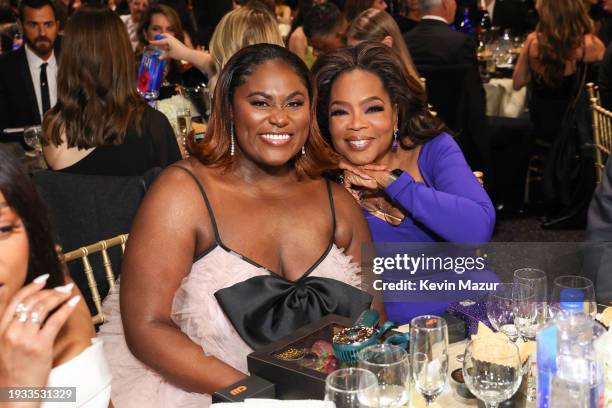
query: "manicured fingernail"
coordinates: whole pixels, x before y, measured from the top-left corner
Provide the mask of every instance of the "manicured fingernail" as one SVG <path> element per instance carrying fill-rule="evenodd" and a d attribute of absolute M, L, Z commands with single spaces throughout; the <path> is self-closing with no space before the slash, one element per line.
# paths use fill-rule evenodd
<path fill-rule="evenodd" d="M 74 307 L 77 305 L 81 298 L 81 296 L 79 295 L 72 297 L 67 303 L 69 306 Z"/>
<path fill-rule="evenodd" d="M 71 283 L 66 284 L 66 285 L 55 287 L 54 290 L 63 293 L 71 293 L 73 286 L 74 288 L 74 283 L 71 282 Z"/>
<path fill-rule="evenodd" d="M 37 277 L 33 280 L 33 282 L 39 284 L 45 282 L 46 282 L 49 277 L 49 274 L 44 274 Z"/>

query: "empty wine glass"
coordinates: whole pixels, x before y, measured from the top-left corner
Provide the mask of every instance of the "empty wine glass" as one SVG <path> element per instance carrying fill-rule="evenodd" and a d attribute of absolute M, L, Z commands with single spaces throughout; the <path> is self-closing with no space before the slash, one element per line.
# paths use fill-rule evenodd
<path fill-rule="evenodd" d="M 410 367 L 407 352 L 402 348 L 394 345 L 386 344 L 377 344 L 368 347 L 360 351 L 358 355 L 358 367 L 368 370 L 375 374 L 378 379 L 378 388 L 369 396 L 371 400 L 370 405 L 376 406 L 380 408 L 395 407 L 405 406 L 408 403 L 410 395 L 409 387 L 410 383 Z"/>
<path fill-rule="evenodd" d="M 496 330 L 505 334 L 514 342 L 518 339 L 519 333 L 515 323 L 515 317 L 517 313 L 517 306 L 520 302 L 533 301 L 533 294 L 527 286 L 516 283 L 499 283 L 495 290 L 489 293 L 486 302 L 487 317 Z M 533 319 L 532 315 L 529 319 Z"/>
<path fill-rule="evenodd" d="M 495 408 L 502 402 L 512 397 L 519 387 L 522 377 L 521 365 L 518 348 L 512 341 L 493 337 L 484 337 L 470 341 L 466 349 L 463 366 L 463 375 L 467 386 L 474 395 L 485 403 L 487 408 Z"/>
<path fill-rule="evenodd" d="M 40 126 L 32 126 L 24 128 L 23 138 L 26 145 L 34 149 L 38 152 L 38 151 L 42 152 L 41 139 L 42 131 Z"/>
<path fill-rule="evenodd" d="M 413 318 L 410 324 L 410 353 L 412 373 L 416 389 L 423 397 L 429 406 L 443 391 L 447 381 L 448 369 L 448 330 L 446 321 L 440 317 L 432 315 L 425 315 Z"/>
<path fill-rule="evenodd" d="M 533 292 L 535 307 L 535 313 L 534 320 L 531 325 L 516 324 L 521 335 L 525 339 L 534 340 L 539 328 L 546 322 L 547 310 L 547 276 L 545 272 L 539 269 L 533 268 L 523 268 L 514 271 L 514 282 L 525 285 L 530 288 Z"/>
<path fill-rule="evenodd" d="M 377 405 L 368 405 L 366 396 L 375 391 L 378 387 L 378 381 L 376 375 L 369 371 L 361 368 L 345 368 L 334 371 L 326 377 L 325 394 L 325 401 L 332 401 L 336 408 L 373 408 Z"/>
<path fill-rule="evenodd" d="M 584 314 L 595 318 L 597 311 L 597 307 L 594 287 L 593 282 L 589 279 L 581 276 L 569 275 L 564 276 L 559 276 L 554 280 L 550 311 L 554 315 L 559 309 L 560 300 L 562 291 L 569 288 L 578 290 L 583 293 L 584 305 Z"/>

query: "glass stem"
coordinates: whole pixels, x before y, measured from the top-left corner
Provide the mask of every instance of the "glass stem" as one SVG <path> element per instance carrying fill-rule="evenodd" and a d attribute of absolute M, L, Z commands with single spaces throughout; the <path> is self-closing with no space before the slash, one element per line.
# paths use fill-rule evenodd
<path fill-rule="evenodd" d="M 485 407 L 488 408 L 497 408 L 499 404 L 497 403 L 489 402 L 485 402 Z"/>

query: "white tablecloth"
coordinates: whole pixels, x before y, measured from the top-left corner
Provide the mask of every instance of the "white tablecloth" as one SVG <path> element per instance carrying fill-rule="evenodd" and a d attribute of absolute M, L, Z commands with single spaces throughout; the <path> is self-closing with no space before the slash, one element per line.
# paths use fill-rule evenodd
<path fill-rule="evenodd" d="M 512 79 L 506 78 L 492 78 L 489 82 L 484 84 L 486 94 L 487 102 L 486 112 L 488 116 L 498 116 L 512 118 L 518 118 L 524 112 L 526 105 L 527 88 L 525 87 L 518 91 L 513 90 Z"/>

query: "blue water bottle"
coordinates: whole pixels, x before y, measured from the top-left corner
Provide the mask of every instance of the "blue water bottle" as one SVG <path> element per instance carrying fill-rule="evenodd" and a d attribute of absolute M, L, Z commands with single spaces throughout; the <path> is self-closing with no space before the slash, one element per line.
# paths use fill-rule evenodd
<path fill-rule="evenodd" d="M 149 45 L 144 48 L 140 65 L 138 70 L 137 79 L 137 88 L 140 94 L 150 103 L 154 103 L 159 96 L 159 92 L 164 76 L 167 61 L 160 59 L 161 52 L 156 46 Z M 162 39 L 162 35 L 156 35 L 154 40 L 158 40 Z"/>

